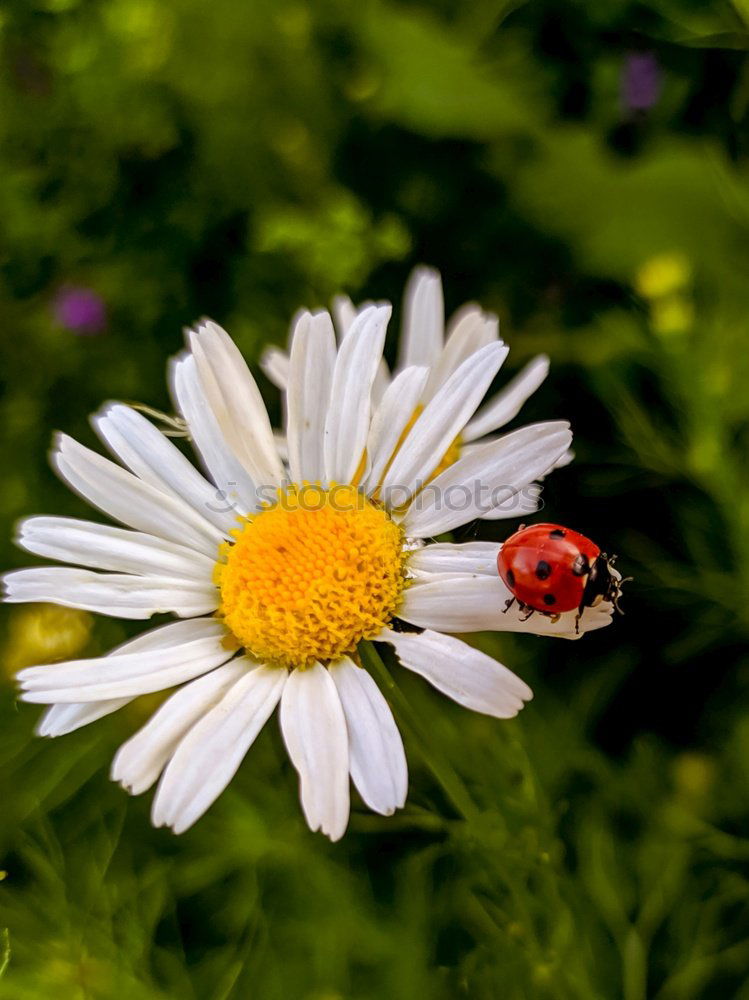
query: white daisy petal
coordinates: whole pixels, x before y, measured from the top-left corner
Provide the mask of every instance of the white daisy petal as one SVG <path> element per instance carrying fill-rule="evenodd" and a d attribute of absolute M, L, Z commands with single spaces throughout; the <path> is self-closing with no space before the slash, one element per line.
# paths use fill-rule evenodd
<path fill-rule="evenodd" d="M 437 689 L 468 709 L 502 719 L 513 718 L 522 708 L 524 703 L 532 698 L 532 691 L 521 679 L 491 657 L 456 638 L 433 631 L 426 631 L 420 634 L 398 633 L 386 629 L 377 639 L 392 644 L 401 664 L 423 677 Z"/>
<path fill-rule="evenodd" d="M 473 441 L 502 427 L 516 416 L 526 401 L 540 386 L 548 375 L 550 361 L 546 355 L 540 355 L 523 368 L 519 374 L 513 379 L 467 424 L 463 436 L 466 441 Z"/>
<path fill-rule="evenodd" d="M 349 741 L 349 762 L 352 780 L 366 804 L 375 811 L 388 816 L 405 804 L 408 785 L 408 770 L 402 741 L 389 706 L 370 674 L 346 657 L 328 668 L 338 691 L 346 719 Z"/>
<path fill-rule="evenodd" d="M 149 618 L 155 614 L 171 612 L 183 618 L 207 614 L 214 610 L 218 603 L 218 590 L 209 578 L 202 582 L 164 577 L 147 577 L 124 574 L 110 574 L 75 568 L 53 566 L 15 570 L 4 575 L 2 581 L 5 587 L 4 601 L 8 603 L 50 603 L 106 615 L 136 620 Z"/>
<path fill-rule="evenodd" d="M 265 349 L 260 359 L 260 367 L 268 379 L 279 389 L 283 391 L 287 389 L 289 377 L 289 354 L 276 346 L 272 346 Z"/>
<path fill-rule="evenodd" d="M 205 617 L 180 621 L 168 622 L 140 634 L 124 642 L 110 651 L 109 656 L 117 656 L 126 653 L 143 652 L 171 648 L 177 643 L 185 643 L 204 637 L 226 635 L 226 629 L 215 618 Z"/>
<path fill-rule="evenodd" d="M 24 550 L 46 558 L 93 568 L 134 575 L 167 577 L 202 582 L 211 577 L 215 561 L 202 553 L 152 535 L 112 526 L 65 517 L 51 516 L 34 516 L 19 522 L 16 543 Z"/>
<path fill-rule="evenodd" d="M 291 760 L 299 775 L 301 804 L 308 824 L 313 831 L 320 830 L 333 841 L 339 840 L 347 828 L 349 813 L 349 771 L 348 738 L 345 716 L 336 687 L 328 671 L 317 662 L 309 669 L 292 671 L 285 686 L 280 706 L 280 721 L 283 737 Z"/>
<path fill-rule="evenodd" d="M 498 576 L 497 559 L 501 544 L 494 542 L 482 542 L 454 543 L 435 543 L 414 551 L 408 557 L 408 568 L 416 573 L 427 574 L 451 573 L 456 574 L 477 574 L 494 577 Z"/>
<path fill-rule="evenodd" d="M 355 320 L 357 314 L 357 310 L 350 298 L 345 295 L 336 295 L 332 301 L 332 313 L 338 342 L 341 342 Z"/>
<path fill-rule="evenodd" d="M 214 505 L 220 510 L 230 511 L 243 515 L 257 507 L 255 485 L 251 477 L 231 448 L 224 435 L 203 389 L 194 357 L 187 352 L 172 361 L 170 372 L 170 383 L 175 402 L 187 424 L 193 445 L 201 459 L 208 474 L 218 490 Z"/>
<path fill-rule="evenodd" d="M 280 486 L 284 478 L 283 467 L 274 445 L 272 429 L 262 397 L 242 355 L 227 333 L 215 323 L 207 320 L 189 333 L 190 346 L 194 356 L 205 396 L 229 444 L 258 488 Z"/>
<path fill-rule="evenodd" d="M 218 704 L 193 726 L 179 744 L 164 772 L 153 803 L 152 820 L 155 826 L 168 825 L 178 834 L 184 832 L 200 818 L 226 787 L 236 772 L 242 760 L 279 701 L 287 676 L 284 669 L 256 666 L 234 683 Z"/>
<path fill-rule="evenodd" d="M 120 747 L 112 762 L 111 778 L 121 784 L 132 794 L 137 795 L 147 790 L 156 781 L 181 741 L 194 724 L 212 709 L 234 683 L 247 673 L 249 667 L 245 658 L 237 658 L 184 685 L 165 701 L 142 728 Z"/>
<path fill-rule="evenodd" d="M 71 702 L 51 705 L 43 714 L 36 727 L 37 734 L 41 736 L 54 737 L 65 735 L 118 710 L 132 701 L 133 697 L 79 703 Z M 153 629 L 123 643 L 108 653 L 110 657 L 121 655 L 126 652 L 130 653 L 167 647 L 179 641 L 186 641 L 190 638 L 198 638 L 203 630 L 203 619 L 177 622 Z"/>
<path fill-rule="evenodd" d="M 274 441 L 280 457 L 284 462 L 288 463 L 288 445 L 286 437 L 282 432 L 274 432 Z"/>
<path fill-rule="evenodd" d="M 547 471 L 569 446 L 572 436 L 566 421 L 556 421 L 528 426 L 506 435 L 460 459 L 435 478 L 414 500 L 403 519 L 403 528 L 408 536 L 417 538 L 430 537 L 471 521 L 495 507 L 511 503 L 513 494 L 532 483 L 540 475 Z"/>
<path fill-rule="evenodd" d="M 181 544 L 213 556 L 223 539 L 222 533 L 182 500 L 157 489 L 109 460 L 85 447 L 66 435 L 60 433 L 56 438 L 56 447 L 51 456 L 52 463 L 65 481 L 86 501 L 117 521 L 141 531 Z"/>
<path fill-rule="evenodd" d="M 38 736 L 52 738 L 66 735 L 107 715 L 114 713 L 132 700 L 131 698 L 122 698 L 101 701 L 97 702 L 53 704 L 44 712 L 36 726 L 35 731 Z"/>
<path fill-rule="evenodd" d="M 405 296 L 403 329 L 400 341 L 398 370 L 413 366 L 433 366 L 438 362 L 444 339 L 444 308 L 441 278 L 438 271 L 425 267 L 418 267 L 413 271 L 408 283 Z"/>
<path fill-rule="evenodd" d="M 571 450 L 568 450 L 555 462 L 550 471 L 566 467 L 574 461 L 575 457 L 575 452 Z"/>
<path fill-rule="evenodd" d="M 535 482 L 522 488 L 516 493 L 506 496 L 499 505 L 489 510 L 484 511 L 479 515 L 480 519 L 493 521 L 512 518 L 513 519 L 523 518 L 535 513 L 540 509 L 543 489 L 541 483 Z"/>
<path fill-rule="evenodd" d="M 301 308 L 296 311 L 292 317 L 289 329 L 287 341 L 287 356 L 290 357 L 295 335 L 299 324 L 299 321 L 303 315 L 311 313 L 309 309 Z"/>
<path fill-rule="evenodd" d="M 500 631 L 525 632 L 540 635 L 575 637 L 575 611 L 563 613 L 557 620 L 537 612 L 526 619 L 527 612 L 520 610 L 516 604 L 505 612 L 505 605 L 512 595 L 498 576 L 442 574 L 415 581 L 406 590 L 397 616 L 419 627 L 438 630 L 449 633 L 463 633 L 481 631 Z M 612 608 L 609 603 L 585 610 L 580 622 L 580 634 L 610 624 Z"/>
<path fill-rule="evenodd" d="M 387 505 L 399 507 L 406 503 L 417 489 L 427 481 L 483 397 L 508 353 L 508 349 L 501 342 L 486 346 L 467 359 L 437 392 L 416 421 L 392 462 L 383 480 L 383 492 Z"/>
<path fill-rule="evenodd" d="M 128 698 L 165 689 L 197 677 L 224 663 L 234 655 L 224 644 L 225 629 L 219 623 L 206 620 L 201 624 L 201 634 L 181 639 L 177 631 L 173 645 L 148 649 L 127 650 L 113 655 L 24 668 L 17 676 L 23 692 L 22 700 L 41 704 L 97 701 Z"/>
<path fill-rule="evenodd" d="M 236 518 L 231 510 L 224 510 L 216 504 L 216 489 L 195 468 L 173 443 L 141 414 L 125 404 L 109 403 L 92 420 L 95 429 L 104 442 L 118 459 L 142 480 L 163 491 L 183 500 L 208 521 L 215 525 L 225 534 L 236 526 Z"/>
<path fill-rule="evenodd" d="M 369 301 L 362 303 L 357 309 L 348 297 L 340 295 L 333 298 L 332 309 L 337 342 L 340 344 L 351 328 L 358 315 L 377 304 Z M 390 371 L 385 360 L 381 357 L 372 387 L 371 397 L 373 404 L 378 404 L 391 381 Z"/>
<path fill-rule="evenodd" d="M 391 375 L 385 359 L 381 357 L 372 387 L 371 400 L 373 406 L 379 405 L 384 395 L 391 383 Z"/>
<path fill-rule="evenodd" d="M 486 314 L 477 305 L 467 305 L 462 308 L 451 321 L 445 345 L 437 362 L 432 369 L 424 394 L 425 401 L 431 399 L 439 387 L 473 354 L 485 346 L 499 340 L 499 322 L 497 317 L 492 314 Z"/>
<path fill-rule="evenodd" d="M 287 439 L 291 481 L 298 483 L 323 481 L 326 475 L 324 449 L 326 416 L 329 408 L 331 388 L 336 359 L 335 336 L 331 319 L 327 311 L 315 314 L 303 313 L 299 318 L 294 334 L 289 373 L 289 387 L 286 399 L 287 407 Z"/>
<path fill-rule="evenodd" d="M 412 367 L 406 369 L 397 375 L 385 392 L 375 411 L 370 428 L 367 444 L 368 470 L 361 486 L 369 493 L 376 491 L 399 442 L 413 416 L 423 391 L 429 373 L 427 368 Z"/>
<path fill-rule="evenodd" d="M 371 410 L 371 390 L 382 354 L 387 324 L 392 310 L 389 306 L 370 306 L 358 315 L 340 346 L 334 372 L 328 413 L 325 428 L 325 444 L 324 449 L 327 481 L 343 483 L 351 482 L 359 466 L 367 441 Z"/>

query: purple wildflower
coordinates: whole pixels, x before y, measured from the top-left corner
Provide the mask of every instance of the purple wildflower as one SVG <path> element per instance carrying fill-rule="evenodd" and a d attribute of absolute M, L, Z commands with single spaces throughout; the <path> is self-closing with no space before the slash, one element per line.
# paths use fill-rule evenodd
<path fill-rule="evenodd" d="M 630 112 L 646 111 L 653 107 L 659 99 L 661 88 L 661 70 L 656 56 L 651 52 L 644 52 L 630 52 L 626 55 L 621 74 L 621 98 L 624 109 Z"/>
<path fill-rule="evenodd" d="M 63 327 L 80 335 L 94 335 L 105 331 L 107 324 L 107 310 L 103 299 L 91 289 L 83 286 L 66 285 L 59 288 L 53 300 L 52 307 L 55 320 Z"/>

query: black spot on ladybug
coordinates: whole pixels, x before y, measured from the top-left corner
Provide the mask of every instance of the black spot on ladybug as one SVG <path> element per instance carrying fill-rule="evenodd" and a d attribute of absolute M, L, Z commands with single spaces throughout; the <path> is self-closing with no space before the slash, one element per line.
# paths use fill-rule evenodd
<path fill-rule="evenodd" d="M 507 582 L 510 588 L 515 587 L 515 573 L 511 570 L 507 570 L 506 577 L 507 575 Z"/>
<path fill-rule="evenodd" d="M 553 530 L 549 534 L 549 538 L 561 538 L 565 537 L 566 533 L 563 529 L 558 528 Z"/>
<path fill-rule="evenodd" d="M 542 560 L 537 563 L 535 570 L 536 577 L 540 580 L 546 580 L 551 574 L 552 569 L 549 563 L 543 560 Z"/>
<path fill-rule="evenodd" d="M 590 571 L 590 567 L 587 556 L 581 553 L 575 558 L 572 569 L 573 574 L 577 576 L 582 576 L 588 574 Z"/>
<path fill-rule="evenodd" d="M 557 602 L 554 594 L 546 593 L 543 598 L 544 603 L 549 606 L 553 605 Z"/>

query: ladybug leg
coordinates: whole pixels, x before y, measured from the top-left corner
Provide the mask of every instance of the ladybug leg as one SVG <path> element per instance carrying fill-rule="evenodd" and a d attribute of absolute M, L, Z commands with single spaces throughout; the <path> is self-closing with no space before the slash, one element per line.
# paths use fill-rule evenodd
<path fill-rule="evenodd" d="M 505 606 L 503 612 L 505 615 L 516 601 L 516 598 L 513 596 L 505 602 Z"/>
<path fill-rule="evenodd" d="M 575 634 L 578 635 L 580 634 L 580 630 L 579 626 L 581 618 L 585 609 L 584 598 L 580 605 L 579 605 L 575 619 Z"/>
<path fill-rule="evenodd" d="M 523 622 L 527 622 L 534 613 L 534 609 L 524 605 L 523 609 L 526 613 L 524 617 L 520 620 Z"/>

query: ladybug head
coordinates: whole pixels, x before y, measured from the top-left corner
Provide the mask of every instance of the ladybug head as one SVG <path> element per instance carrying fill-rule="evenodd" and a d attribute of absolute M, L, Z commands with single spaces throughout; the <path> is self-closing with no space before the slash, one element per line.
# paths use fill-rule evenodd
<path fill-rule="evenodd" d="M 616 559 L 615 555 L 608 557 L 605 553 L 601 553 L 591 566 L 585 587 L 581 604 L 581 610 L 586 607 L 594 607 L 603 601 L 610 602 L 618 612 L 622 613 L 618 603 L 622 590 L 622 585 L 625 581 L 614 565 Z"/>

